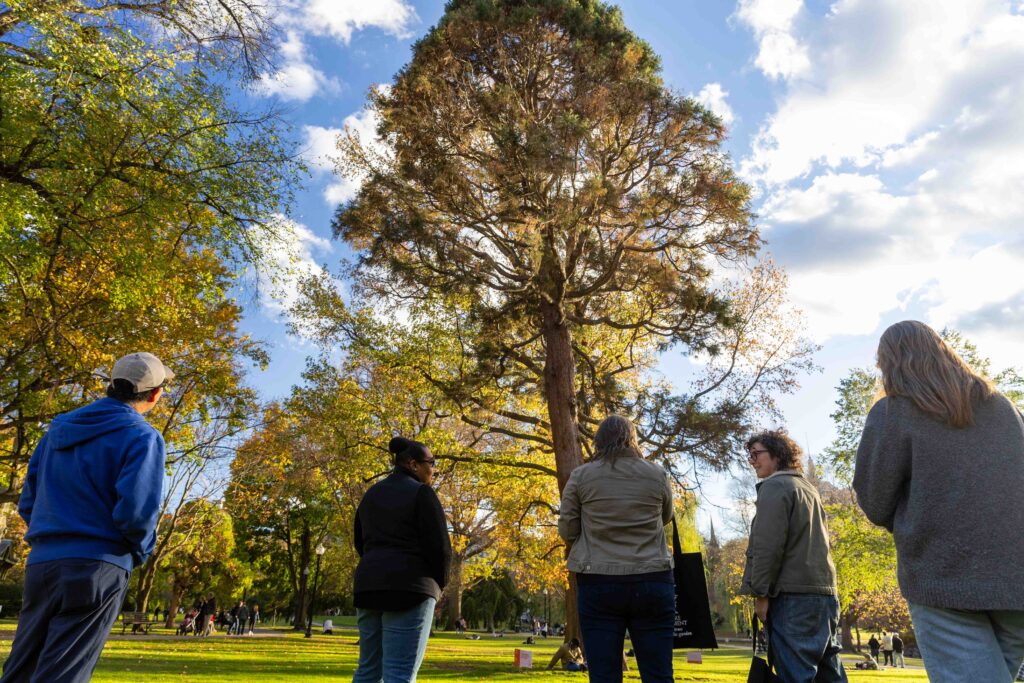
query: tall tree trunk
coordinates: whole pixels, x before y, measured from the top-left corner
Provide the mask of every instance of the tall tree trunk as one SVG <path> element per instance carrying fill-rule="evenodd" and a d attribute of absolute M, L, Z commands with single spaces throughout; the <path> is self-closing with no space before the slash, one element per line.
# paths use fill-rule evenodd
<path fill-rule="evenodd" d="M 175 628 L 175 621 L 178 609 L 183 592 L 172 584 L 171 597 L 166 620 L 164 624 L 165 628 Z"/>
<path fill-rule="evenodd" d="M 151 555 L 140 569 L 136 597 L 137 611 L 147 611 L 155 577 L 156 569 L 156 555 Z"/>
<path fill-rule="evenodd" d="M 555 456 L 559 491 L 563 490 L 572 470 L 582 463 L 582 454 L 579 441 L 575 379 L 575 370 L 571 334 L 565 322 L 561 309 L 557 304 L 545 303 L 542 308 L 543 314 L 545 353 L 545 390 Z"/>
<path fill-rule="evenodd" d="M 575 381 L 575 367 L 572 348 L 572 339 L 560 307 L 554 303 L 542 304 L 545 348 L 545 390 L 555 455 L 559 492 L 563 490 L 571 472 L 583 462 L 579 438 Z M 581 637 L 576 608 L 577 598 L 575 577 L 570 577 L 566 598 L 566 617 L 565 640 Z M 571 549 L 567 546 L 566 553 Z"/>
<path fill-rule="evenodd" d="M 311 533 L 308 522 L 304 521 L 300 538 L 300 572 L 298 576 L 299 584 L 296 596 L 293 629 L 298 630 L 305 630 L 307 614 L 307 597 L 311 568 L 310 564 L 311 556 Z"/>
<path fill-rule="evenodd" d="M 842 625 L 842 646 L 844 650 L 851 651 L 854 649 L 853 644 L 852 630 L 859 618 L 854 609 L 847 609 L 843 614 L 841 619 Z"/>
<path fill-rule="evenodd" d="M 446 630 L 455 630 L 456 622 L 461 615 L 462 611 L 461 607 L 464 588 L 463 580 L 464 570 L 464 557 L 460 554 L 453 554 L 450 571 L 449 580 L 445 590 L 447 599 L 448 610 Z"/>

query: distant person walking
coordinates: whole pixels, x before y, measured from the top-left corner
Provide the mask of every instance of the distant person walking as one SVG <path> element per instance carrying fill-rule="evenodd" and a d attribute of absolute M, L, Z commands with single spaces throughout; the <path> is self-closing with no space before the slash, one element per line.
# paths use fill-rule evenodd
<path fill-rule="evenodd" d="M 841 641 L 835 567 L 832 560 L 824 510 L 817 490 L 803 475 L 802 450 L 784 431 L 765 431 L 746 440 L 748 459 L 758 478 L 756 512 L 752 522 L 741 591 L 755 597 L 755 612 L 767 630 L 767 644 L 782 683 L 832 683 L 848 681 L 840 659 Z"/>
<path fill-rule="evenodd" d="M 884 660 L 884 665 L 889 666 L 893 665 L 893 638 L 891 633 L 885 630 L 882 635 L 882 649 Z"/>
<path fill-rule="evenodd" d="M 12 650 L 3 670 L 2 683 L 27 681 L 76 682 L 89 680 L 124 599 L 132 569 L 146 561 L 153 549 L 164 475 L 165 447 L 163 437 L 142 417 L 156 406 L 173 374 L 154 354 L 133 353 L 115 361 L 106 397 L 54 419 L 30 459 L 18 509 L 27 526 L 25 538 L 31 546 L 26 565 L 22 610 Z"/>
<path fill-rule="evenodd" d="M 880 650 L 881 644 L 876 635 L 873 633 L 868 643 L 869 648 L 872 659 L 877 663 L 879 663 L 878 661 Z"/>
<path fill-rule="evenodd" d="M 199 622 L 194 635 L 201 636 L 209 636 L 212 627 L 211 621 L 216 612 L 216 601 L 214 593 L 210 592 L 202 602 L 199 613 Z"/>
<path fill-rule="evenodd" d="M 239 603 L 233 606 L 227 616 L 227 624 L 226 635 L 233 635 L 236 631 L 238 620 L 238 615 L 241 605 L 241 600 Z"/>
<path fill-rule="evenodd" d="M 247 631 L 249 635 L 253 635 L 255 627 L 260 621 L 259 608 L 259 604 L 254 604 L 248 615 L 248 626 Z"/>
<path fill-rule="evenodd" d="M 898 633 L 894 632 L 892 635 L 893 657 L 893 666 L 897 666 L 900 668 L 905 668 L 905 664 L 903 652 L 904 652 L 904 644 Z"/>
<path fill-rule="evenodd" d="M 249 611 L 244 601 L 239 601 L 238 610 L 236 615 L 235 630 L 235 635 L 245 635 L 249 617 Z"/>
<path fill-rule="evenodd" d="M 884 395 L 870 410 L 858 450 L 853 485 L 867 518 L 894 533 L 900 589 L 909 604 L 916 638 L 931 683 L 973 681 L 1010 682 L 1024 657 L 1024 504 L 1024 423 L 1018 410 L 985 379 L 969 367 L 928 325 L 915 321 L 906 321 L 890 326 L 881 337 L 877 354 Z"/>
<path fill-rule="evenodd" d="M 354 596 L 359 634 L 359 661 L 353 679 L 354 683 L 409 683 L 415 680 L 424 656 L 436 604 L 447 581 L 451 558 L 451 549 L 444 510 L 431 486 L 435 469 L 435 458 L 425 444 L 395 436 L 387 445 L 394 458 L 394 471 L 367 491 L 357 509 L 354 528 L 354 546 L 361 559 L 355 571 Z"/>
<path fill-rule="evenodd" d="M 568 570 L 575 573 L 578 587 L 578 612 L 591 683 L 621 683 L 624 637 L 628 627 L 642 683 L 671 683 L 673 679 L 672 651 L 675 602 L 672 562 L 663 528 L 673 517 L 673 496 L 667 473 L 660 465 L 643 460 L 633 423 L 621 415 L 610 415 L 601 422 L 594 437 L 594 459 L 572 471 L 562 494 L 558 526 L 559 535 L 572 545 L 567 561 Z"/>

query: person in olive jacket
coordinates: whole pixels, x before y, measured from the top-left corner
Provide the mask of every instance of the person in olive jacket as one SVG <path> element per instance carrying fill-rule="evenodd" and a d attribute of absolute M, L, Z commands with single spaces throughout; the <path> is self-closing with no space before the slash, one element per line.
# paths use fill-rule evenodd
<path fill-rule="evenodd" d="M 559 535 L 572 546 L 567 559 L 567 569 L 575 574 L 578 588 L 577 609 L 591 683 L 621 683 L 624 637 L 628 628 L 642 683 L 672 683 L 674 679 L 672 651 L 675 610 L 673 562 L 663 529 L 673 515 L 673 494 L 668 475 L 662 466 L 643 459 L 634 425 L 626 416 L 612 414 L 602 420 L 594 436 L 594 459 L 572 471 L 562 494 L 558 524 Z"/>
<path fill-rule="evenodd" d="M 755 597 L 755 613 L 767 627 L 769 651 L 774 658 L 781 683 L 846 683 L 847 677 L 840 659 L 839 603 L 837 598 L 836 573 L 831 556 L 824 511 L 818 492 L 803 476 L 802 450 L 784 431 L 765 431 L 750 438 L 746 443 L 748 460 L 758 477 L 756 511 L 751 527 L 741 592 Z"/>
<path fill-rule="evenodd" d="M 389 442 L 388 449 L 394 456 L 394 471 L 367 491 L 357 509 L 354 528 L 355 549 L 361 558 L 355 572 L 354 595 L 360 639 L 359 662 L 353 678 L 353 683 L 414 682 L 424 656 L 433 618 L 434 608 L 447 581 L 451 557 L 451 549 L 445 514 L 432 487 L 435 460 L 429 449 L 417 441 L 396 437 Z"/>

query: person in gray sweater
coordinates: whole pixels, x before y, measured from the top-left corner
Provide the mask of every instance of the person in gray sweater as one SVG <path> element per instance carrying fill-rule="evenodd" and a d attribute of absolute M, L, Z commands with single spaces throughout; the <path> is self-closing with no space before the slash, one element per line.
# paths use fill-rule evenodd
<path fill-rule="evenodd" d="M 1024 657 L 1024 422 L 1019 411 L 984 378 L 975 373 L 928 325 L 915 321 L 904 321 L 889 327 L 881 337 L 877 355 L 885 395 L 870 410 L 858 450 L 853 485 L 861 508 L 870 520 L 893 533 L 897 551 L 899 586 L 909 605 L 917 639 L 931 683 L 971 681 L 1010 682 Z"/>

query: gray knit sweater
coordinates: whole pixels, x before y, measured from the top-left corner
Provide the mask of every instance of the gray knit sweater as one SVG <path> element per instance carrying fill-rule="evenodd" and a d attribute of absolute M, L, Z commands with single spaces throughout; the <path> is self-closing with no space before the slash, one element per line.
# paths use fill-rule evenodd
<path fill-rule="evenodd" d="M 910 400 L 902 397 L 883 398 L 870 410 L 858 451 L 853 485 L 860 504 L 869 519 L 893 532 L 897 550 L 899 586 L 907 601 L 933 607 L 974 610 L 1024 610 L 1024 421 L 1007 398 L 997 395 L 975 407 L 975 425 L 960 429 L 949 427 L 921 412 Z"/>

